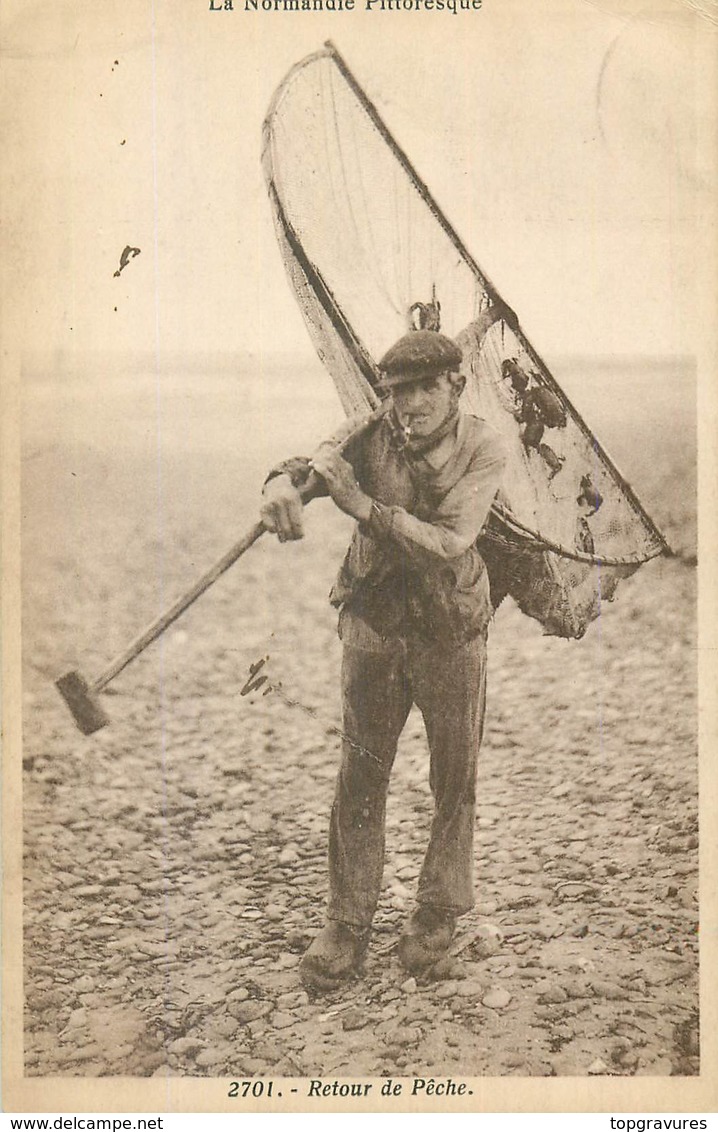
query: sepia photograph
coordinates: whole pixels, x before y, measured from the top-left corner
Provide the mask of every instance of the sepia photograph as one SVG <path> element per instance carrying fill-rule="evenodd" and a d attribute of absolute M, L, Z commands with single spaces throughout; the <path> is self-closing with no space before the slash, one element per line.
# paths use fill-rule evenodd
<path fill-rule="evenodd" d="M 699 788 L 699 688 L 715 689 L 698 667 L 713 638 L 710 577 L 699 593 L 715 405 L 716 10 L 681 0 L 229 0 L 23 1 L 6 4 L 2 20 L 4 122 L 12 143 L 3 171 L 4 685 L 5 782 L 4 1093 L 14 1111 L 708 1111 L 715 1090 L 715 925 L 713 705 L 703 698 Z"/>

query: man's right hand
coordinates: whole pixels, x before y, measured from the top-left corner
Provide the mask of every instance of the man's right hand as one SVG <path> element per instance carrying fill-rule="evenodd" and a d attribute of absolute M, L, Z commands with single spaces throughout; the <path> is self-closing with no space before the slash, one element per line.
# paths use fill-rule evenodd
<path fill-rule="evenodd" d="M 264 485 L 261 518 L 268 531 L 276 533 L 280 542 L 302 539 L 304 535 L 303 514 L 303 504 L 299 491 L 293 484 L 289 476 L 282 474 L 272 478 Z"/>

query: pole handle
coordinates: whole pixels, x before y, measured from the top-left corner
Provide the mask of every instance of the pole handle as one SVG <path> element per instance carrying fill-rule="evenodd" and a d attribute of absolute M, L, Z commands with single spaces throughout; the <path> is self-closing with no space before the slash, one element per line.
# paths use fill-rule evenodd
<path fill-rule="evenodd" d="M 90 689 L 94 692 L 99 692 L 134 659 L 171 625 L 185 611 L 265 533 L 266 528 L 263 522 L 259 520 L 183 595 L 167 610 L 146 627 L 95 681 Z"/>

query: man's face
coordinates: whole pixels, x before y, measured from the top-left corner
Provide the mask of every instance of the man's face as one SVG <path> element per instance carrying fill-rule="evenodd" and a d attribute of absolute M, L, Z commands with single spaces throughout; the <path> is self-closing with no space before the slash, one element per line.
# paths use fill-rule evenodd
<path fill-rule="evenodd" d="M 395 385 L 392 389 L 392 397 L 398 418 L 402 426 L 410 431 L 411 435 L 418 437 L 427 436 L 440 426 L 448 415 L 455 402 L 455 392 L 449 374 L 445 373 L 400 385 Z"/>

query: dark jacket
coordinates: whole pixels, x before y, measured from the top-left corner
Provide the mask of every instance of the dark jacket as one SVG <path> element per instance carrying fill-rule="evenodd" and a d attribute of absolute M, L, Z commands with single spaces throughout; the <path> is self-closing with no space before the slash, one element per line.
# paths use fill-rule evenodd
<path fill-rule="evenodd" d="M 330 596 L 331 603 L 361 620 L 384 640 L 412 636 L 449 646 L 467 641 L 486 630 L 492 612 L 486 568 L 475 545 L 501 481 L 506 460 L 502 439 L 492 426 L 476 417 L 460 413 L 453 448 L 440 468 L 433 467 L 430 452 L 417 456 L 399 444 L 388 414 L 375 421 L 343 451 L 362 489 L 377 502 L 369 522 L 358 524 Z M 287 472 L 298 486 L 308 474 L 309 462 L 295 459 L 273 470 Z M 357 424 L 351 421 L 327 443 L 335 447 Z"/>

